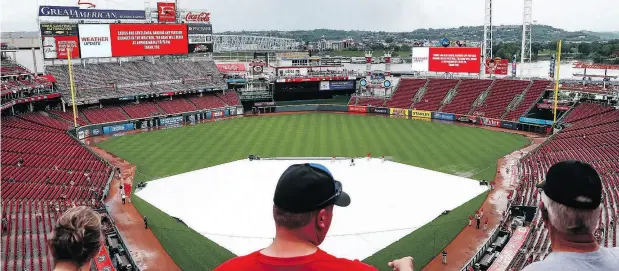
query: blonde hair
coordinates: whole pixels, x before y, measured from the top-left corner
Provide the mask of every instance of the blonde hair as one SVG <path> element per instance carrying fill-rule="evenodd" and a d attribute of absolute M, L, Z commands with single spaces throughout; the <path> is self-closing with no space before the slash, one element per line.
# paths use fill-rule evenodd
<path fill-rule="evenodd" d="M 56 262 L 61 261 L 65 261 L 73 263 L 78 266 L 82 266 L 96 256 L 100 249 L 102 244 L 101 219 L 98 213 L 87 207 L 82 206 L 69 209 L 59 218 L 49 241 L 49 245 L 53 256 Z"/>

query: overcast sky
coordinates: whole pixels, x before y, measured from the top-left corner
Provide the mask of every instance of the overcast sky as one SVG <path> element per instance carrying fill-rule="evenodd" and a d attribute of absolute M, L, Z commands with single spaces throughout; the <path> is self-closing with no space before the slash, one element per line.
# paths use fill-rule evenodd
<path fill-rule="evenodd" d="M 290 30 L 323 28 L 351 30 L 396 31 L 410 31 L 420 28 L 439 28 L 478 25 L 483 25 L 484 0 L 303 0 L 178 0 L 180 8 L 203 9 L 211 12 L 214 32 L 233 30 Z M 568 30 L 619 31 L 619 0 L 533 0 L 533 18 L 539 24 L 545 24 Z M 0 0 L 2 4 L 1 13 L 1 32 L 14 31 L 37 31 L 36 20 L 39 5 L 54 5 L 75 6 L 78 0 Z M 523 0 L 494 0 L 494 24 L 522 24 Z M 118 9 L 144 9 L 144 0 L 90 0 L 97 8 Z M 152 0 L 153 8 L 157 1 Z"/>

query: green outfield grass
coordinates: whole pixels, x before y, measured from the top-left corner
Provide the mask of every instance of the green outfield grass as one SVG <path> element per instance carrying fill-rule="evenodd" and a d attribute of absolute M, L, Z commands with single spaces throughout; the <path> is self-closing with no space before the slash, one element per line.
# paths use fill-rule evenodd
<path fill-rule="evenodd" d="M 393 157 L 395 161 L 425 168 L 480 180 L 494 178 L 497 159 L 528 144 L 528 140 L 522 136 L 476 128 L 441 123 L 370 116 L 319 113 L 249 117 L 112 138 L 101 143 L 101 147 L 127 160 L 137 166 L 136 182 L 146 181 L 246 158 L 249 153 L 265 157 L 284 156 L 364 156 L 368 153 Z M 154 232 L 166 250 L 183 270 L 210 270 L 234 255 L 139 198 L 134 196 L 133 203 L 141 214 L 148 216 Z M 442 216 L 365 260 L 383 270 L 388 270 L 386 261 L 411 254 L 414 258 L 418 269 L 424 266 L 458 234 L 467 222 L 467 217 L 482 204 L 486 197 L 484 193 L 454 210 L 446 216 Z M 209 206 L 196 206 L 193 208 L 209 208 Z"/>

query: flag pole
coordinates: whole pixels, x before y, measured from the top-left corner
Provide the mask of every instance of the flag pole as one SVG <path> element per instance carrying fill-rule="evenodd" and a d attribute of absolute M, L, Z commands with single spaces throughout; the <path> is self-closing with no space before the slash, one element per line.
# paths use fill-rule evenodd
<path fill-rule="evenodd" d="M 560 64 L 561 54 L 562 40 L 559 40 L 558 43 L 557 48 L 558 46 L 557 53 L 557 66 L 556 64 L 557 69 L 555 82 L 554 97 L 554 104 L 553 109 L 554 121 L 555 123 L 557 119 L 557 115 L 558 95 L 559 86 L 560 74 Z"/>
<path fill-rule="evenodd" d="M 77 128 L 77 109 L 75 101 L 75 96 L 74 83 L 72 70 L 71 55 L 71 48 L 67 48 L 68 69 L 69 73 L 70 85 L 71 96 L 73 115 L 73 120 L 74 128 Z"/>

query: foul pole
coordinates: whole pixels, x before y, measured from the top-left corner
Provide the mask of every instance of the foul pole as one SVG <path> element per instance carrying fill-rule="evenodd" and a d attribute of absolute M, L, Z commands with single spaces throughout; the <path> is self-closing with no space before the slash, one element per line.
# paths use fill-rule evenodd
<path fill-rule="evenodd" d="M 555 80 L 554 97 L 554 104 L 553 109 L 554 121 L 555 123 L 557 119 L 557 115 L 558 95 L 559 86 L 560 74 L 560 64 L 561 54 L 562 40 L 559 40 L 557 46 L 557 66 L 556 64 L 557 70 L 555 76 L 556 76 Z"/>
<path fill-rule="evenodd" d="M 75 96 L 74 83 L 72 70 L 71 55 L 71 48 L 67 48 L 67 53 L 68 67 L 70 83 L 71 98 L 72 104 L 73 116 L 74 128 L 77 128 L 77 110 L 75 100 Z"/>

